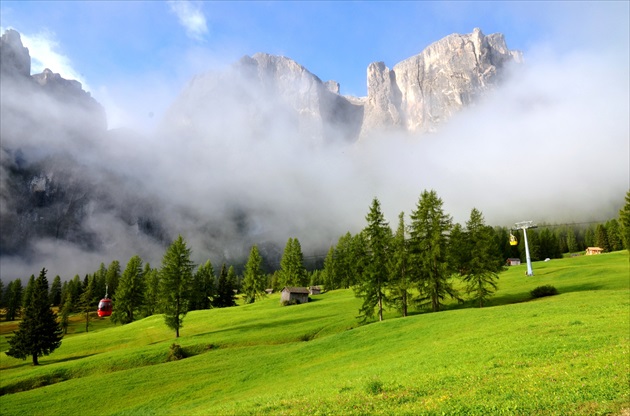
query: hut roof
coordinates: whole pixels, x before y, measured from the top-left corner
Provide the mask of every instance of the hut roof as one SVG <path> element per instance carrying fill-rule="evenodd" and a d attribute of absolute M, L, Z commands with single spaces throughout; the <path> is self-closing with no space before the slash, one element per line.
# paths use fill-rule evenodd
<path fill-rule="evenodd" d="M 294 293 L 309 294 L 309 290 L 305 287 L 284 287 L 281 292 L 285 292 L 286 291 L 290 293 Z"/>

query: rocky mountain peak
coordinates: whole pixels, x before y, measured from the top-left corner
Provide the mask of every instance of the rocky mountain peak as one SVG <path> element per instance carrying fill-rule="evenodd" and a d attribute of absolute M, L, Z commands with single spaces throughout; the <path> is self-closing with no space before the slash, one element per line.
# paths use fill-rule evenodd
<path fill-rule="evenodd" d="M 31 61 L 28 48 L 24 47 L 19 33 L 12 29 L 8 29 L 0 38 L 0 66 L 2 74 L 12 76 L 17 75 L 29 78 L 31 69 Z"/>

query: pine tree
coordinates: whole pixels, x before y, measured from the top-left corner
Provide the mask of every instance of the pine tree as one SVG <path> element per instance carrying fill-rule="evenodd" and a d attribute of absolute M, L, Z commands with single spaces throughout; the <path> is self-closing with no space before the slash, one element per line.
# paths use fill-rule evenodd
<path fill-rule="evenodd" d="M 190 304 L 190 310 L 200 310 L 209 309 L 211 305 L 211 300 L 215 295 L 215 272 L 212 264 L 210 260 L 207 260 L 205 264 L 201 264 L 193 277 L 193 291 Z"/>
<path fill-rule="evenodd" d="M 415 211 L 410 215 L 411 220 L 410 229 L 410 239 L 409 243 L 411 255 L 412 272 L 420 294 L 419 298 L 420 304 L 428 303 L 433 311 L 439 311 L 443 300 L 447 295 L 453 298 L 460 299 L 450 280 L 450 276 L 454 270 L 448 254 L 449 234 L 452 227 L 452 218 L 442 210 L 443 203 L 434 190 L 430 191 L 424 190 L 421 195 Z"/>
<path fill-rule="evenodd" d="M 151 268 L 149 263 L 146 263 L 144 271 L 145 289 L 145 293 L 143 306 L 144 316 L 149 316 L 161 312 L 160 305 L 160 274 L 158 269 Z"/>
<path fill-rule="evenodd" d="M 623 208 L 619 212 L 619 226 L 622 237 L 622 240 L 625 248 L 630 252 L 630 190 L 628 190 L 625 197 L 625 204 Z"/>
<path fill-rule="evenodd" d="M 575 231 L 573 228 L 568 228 L 567 233 L 567 249 L 569 253 L 574 253 L 580 250 L 579 249 L 579 248 Z"/>
<path fill-rule="evenodd" d="M 22 294 L 22 298 L 21 303 L 24 307 L 27 305 L 29 300 L 32 296 L 32 294 L 35 288 L 35 276 L 31 275 L 24 290 Z"/>
<path fill-rule="evenodd" d="M 61 283 L 61 279 L 59 275 L 56 275 L 51 285 L 49 297 L 49 301 L 52 306 L 60 306 L 61 300 L 61 289 L 62 285 Z"/>
<path fill-rule="evenodd" d="M 217 294 L 213 300 L 213 306 L 219 308 L 235 306 L 236 304 L 235 302 L 234 285 L 229 275 L 229 270 L 224 262 L 221 269 L 218 280 L 217 289 Z M 231 266 L 230 268 L 232 271 L 233 269 Z"/>
<path fill-rule="evenodd" d="M 281 286 L 288 286 L 292 287 L 297 286 L 306 286 L 308 283 L 308 279 L 305 267 L 303 261 L 303 255 L 300 243 L 297 238 L 289 238 L 285 247 L 281 261 L 281 265 L 280 282 Z"/>
<path fill-rule="evenodd" d="M 111 317 L 112 321 L 116 323 L 126 324 L 134 321 L 134 312 L 142 307 L 144 298 L 144 284 L 142 262 L 141 258 L 135 254 L 129 261 L 118 283 L 118 287 L 113 298 L 113 303 L 114 307 Z"/>
<path fill-rule="evenodd" d="M 30 297 L 25 305 L 24 316 L 13 336 L 8 341 L 10 349 L 5 353 L 12 357 L 20 359 L 25 359 L 30 356 L 34 365 L 39 365 L 38 357 L 50 354 L 61 345 L 62 335 L 62 329 L 57 321 L 57 317 L 50 307 L 49 300 L 48 282 L 46 276 L 46 270 L 44 267 L 35 282 L 34 288 Z"/>
<path fill-rule="evenodd" d="M 90 316 L 90 312 L 95 308 L 94 301 L 94 287 L 95 277 L 86 275 L 87 283 L 79 300 L 81 310 L 85 315 L 85 332 L 87 333 L 89 330 Z"/>
<path fill-rule="evenodd" d="M 596 227 L 595 237 L 596 239 L 596 245 L 604 250 L 604 252 L 609 252 L 610 250 L 609 244 L 608 241 L 607 231 L 604 225 L 599 223 Z"/>
<path fill-rule="evenodd" d="M 115 260 L 107 267 L 106 278 L 106 283 L 110 297 L 113 299 L 118 287 L 119 282 L 121 275 L 121 269 L 119 261 Z"/>
<path fill-rule="evenodd" d="M 367 225 L 363 232 L 365 236 L 367 245 L 367 254 L 365 260 L 365 267 L 357 283 L 353 288 L 356 296 L 363 298 L 363 303 L 359 312 L 364 321 L 374 316 L 374 309 L 377 308 L 379 321 L 383 321 L 383 305 L 386 299 L 385 292 L 387 286 L 388 274 L 388 262 L 391 239 L 391 231 L 381 211 L 380 203 L 378 199 L 374 197 L 369 211 L 366 217 Z"/>
<path fill-rule="evenodd" d="M 74 302 L 72 297 L 72 293 L 68 292 L 68 293 L 64 300 L 61 312 L 60 324 L 64 335 L 67 334 L 69 323 L 69 317 L 74 308 Z"/>
<path fill-rule="evenodd" d="M 12 321 L 16 319 L 19 313 L 22 306 L 23 288 L 22 284 L 21 279 L 16 279 L 8 285 L 6 292 L 8 296 L 6 296 L 7 312 L 5 317 L 7 321 Z"/>
<path fill-rule="evenodd" d="M 462 280 L 466 283 L 466 291 L 481 308 L 497 288 L 497 281 L 499 277 L 497 273 L 501 267 L 501 259 L 493 237 L 493 232 L 491 228 L 485 225 L 482 213 L 475 208 L 470 213 L 470 218 L 466 224 L 466 237 L 470 251 L 469 259 L 465 267 L 466 272 Z"/>
<path fill-rule="evenodd" d="M 168 327 L 175 330 L 177 339 L 179 336 L 179 331 L 183 324 L 183 320 L 188 311 L 188 307 L 192 282 L 194 264 L 190 259 L 191 251 L 187 246 L 182 236 L 180 234 L 177 239 L 173 242 L 167 250 L 162 260 L 162 265 L 160 271 L 160 291 L 165 322 Z"/>
<path fill-rule="evenodd" d="M 409 253 L 406 238 L 406 229 L 403 211 L 399 215 L 399 221 L 397 230 L 392 240 L 391 247 L 391 254 L 389 262 L 389 285 L 390 291 L 389 302 L 399 310 L 404 318 L 408 315 L 408 310 L 411 299 L 411 285 L 409 269 Z"/>
<path fill-rule="evenodd" d="M 246 303 L 252 303 L 266 295 L 265 288 L 266 290 L 266 276 L 262 270 L 262 258 L 255 244 L 251 249 L 247 263 L 246 262 L 243 278 L 243 285 L 242 289 L 246 299 Z"/>

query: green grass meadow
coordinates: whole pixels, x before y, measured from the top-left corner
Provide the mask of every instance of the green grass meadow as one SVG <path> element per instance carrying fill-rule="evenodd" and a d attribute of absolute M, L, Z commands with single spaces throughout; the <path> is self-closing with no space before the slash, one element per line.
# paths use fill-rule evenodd
<path fill-rule="evenodd" d="M 630 267 L 628 251 L 577 257 L 533 263 L 535 277 L 525 277 L 525 265 L 513 267 L 500 274 L 499 289 L 486 308 L 452 302 L 442 313 L 415 312 L 403 319 L 396 311 L 388 310 L 383 321 L 360 326 L 356 316 L 361 303 L 349 289 L 317 294 L 309 304 L 281 307 L 278 293 L 250 305 L 188 313 L 178 339 L 164 325 L 162 316 L 154 316 L 123 326 L 113 326 L 108 319 L 95 322 L 89 333 L 77 328 L 52 355 L 40 358 L 40 367 L 0 354 L 0 415 L 13 415 L 286 415 L 300 414 L 319 415 L 416 415 L 459 414 L 570 415 L 625 414 L 630 411 Z M 531 300 L 529 293 L 535 286 L 555 285 L 560 295 Z M 183 360 L 166 362 L 171 343 L 178 342 L 189 356 Z M 6 351 L 9 323 L 1 322 L 0 350 Z"/>

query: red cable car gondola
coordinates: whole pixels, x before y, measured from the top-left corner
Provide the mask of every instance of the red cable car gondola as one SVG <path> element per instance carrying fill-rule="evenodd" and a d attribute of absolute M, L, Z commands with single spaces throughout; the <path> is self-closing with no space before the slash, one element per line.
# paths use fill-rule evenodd
<path fill-rule="evenodd" d="M 97 312 L 99 317 L 106 317 L 111 315 L 113 307 L 112 302 L 112 300 L 108 298 L 107 289 L 106 287 L 106 294 L 104 298 L 100 300 L 99 304 L 98 305 L 98 310 Z"/>

